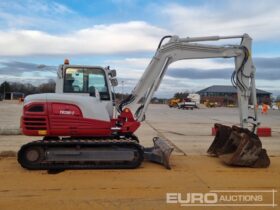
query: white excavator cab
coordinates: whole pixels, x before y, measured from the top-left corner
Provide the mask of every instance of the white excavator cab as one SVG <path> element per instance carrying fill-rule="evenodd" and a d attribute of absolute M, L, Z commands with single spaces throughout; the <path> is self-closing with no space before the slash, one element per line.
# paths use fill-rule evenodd
<path fill-rule="evenodd" d="M 109 115 L 111 119 L 113 115 L 113 99 L 112 86 L 117 86 L 116 70 L 110 70 L 109 67 L 104 68 L 97 66 L 72 65 L 70 65 L 68 60 L 66 59 L 63 65 L 60 66 L 57 73 L 56 88 L 55 92 L 61 94 L 78 95 L 82 95 L 91 97 L 95 97 L 100 100 L 107 110 Z"/>

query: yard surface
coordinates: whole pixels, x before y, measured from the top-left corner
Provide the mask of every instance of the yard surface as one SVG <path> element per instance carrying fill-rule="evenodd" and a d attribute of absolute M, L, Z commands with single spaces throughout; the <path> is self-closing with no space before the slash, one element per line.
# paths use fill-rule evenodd
<path fill-rule="evenodd" d="M 178 193 L 182 196 L 182 200 L 186 199 L 187 193 L 207 193 L 219 190 L 238 191 L 242 190 L 253 191 L 260 191 L 263 200 L 255 204 L 273 204 L 272 190 L 279 191 L 274 193 L 274 203 L 279 205 L 274 209 L 279 208 L 280 200 L 280 110 L 269 110 L 268 115 L 260 115 L 262 126 L 272 128 L 272 137 L 261 138 L 263 145 L 267 150 L 271 160 L 270 168 L 260 169 L 233 167 L 226 166 L 217 158 L 206 156 L 206 151 L 213 139 L 211 135 L 211 128 L 216 122 L 230 125 L 238 123 L 238 110 L 234 108 L 217 108 L 193 110 L 185 110 L 171 109 L 164 105 L 151 105 L 148 111 L 146 121 L 136 133 L 144 146 L 152 146 L 152 137 L 157 136 L 164 138 L 175 147 L 171 160 L 172 170 L 167 170 L 159 165 L 147 162 L 143 163 L 140 168 L 133 170 L 70 170 L 55 174 L 49 174 L 45 171 L 28 171 L 21 168 L 14 157 L 0 157 L 0 209 L 104 209 L 210 209 L 271 209 L 272 207 L 265 206 L 259 207 L 237 207 L 233 206 L 213 207 L 184 207 L 177 203 L 166 203 L 167 193 Z M 9 104 L 5 102 L 0 102 L 0 130 L 5 130 L 4 134 L 12 134 L 19 128 L 19 121 L 22 104 Z M 0 151 L 17 151 L 21 145 L 37 138 L 18 135 L 0 135 Z M 8 133 L 9 129 L 14 131 Z"/>

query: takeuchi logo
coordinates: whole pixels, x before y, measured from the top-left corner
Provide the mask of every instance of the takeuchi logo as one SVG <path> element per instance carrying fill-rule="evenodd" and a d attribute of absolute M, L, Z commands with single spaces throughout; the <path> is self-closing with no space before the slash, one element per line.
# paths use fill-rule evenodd
<path fill-rule="evenodd" d="M 62 115 L 75 115 L 75 111 L 65 110 L 60 110 L 59 114 L 60 113 Z"/>

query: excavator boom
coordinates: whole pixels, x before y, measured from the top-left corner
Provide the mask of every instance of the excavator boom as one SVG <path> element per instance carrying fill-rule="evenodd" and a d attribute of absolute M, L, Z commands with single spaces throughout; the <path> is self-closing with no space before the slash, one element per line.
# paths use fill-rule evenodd
<path fill-rule="evenodd" d="M 233 36 L 212 36 L 208 37 L 180 38 L 177 36 L 166 36 L 162 38 L 155 54 L 138 83 L 129 97 L 120 104 L 120 111 L 125 107 L 134 108 L 135 118 L 139 121 L 145 120 L 145 113 L 152 98 L 154 93 L 158 88 L 170 64 L 179 60 L 190 59 L 221 58 L 235 58 L 235 69 L 232 74 L 231 80 L 233 85 L 237 90 L 240 121 L 240 128 L 235 127 L 231 128 L 221 125 L 215 125 L 217 130 L 217 134 L 213 142 L 208 151 L 211 155 L 215 154 L 221 157 L 228 165 L 235 165 L 261 167 L 265 167 L 269 166 L 269 159 L 265 150 L 262 149 L 261 143 L 255 132 L 256 127 L 260 124 L 258 120 L 255 80 L 255 68 L 252 61 L 251 52 L 252 38 L 247 34 Z M 199 42 L 208 41 L 217 41 L 224 39 L 241 39 L 240 45 L 226 45 L 220 46 L 216 45 L 202 44 Z M 249 108 L 248 110 L 249 99 L 251 99 L 254 107 L 254 116 L 249 116 Z M 215 151 L 221 149 L 219 145 L 223 145 L 223 151 L 231 151 L 230 154 L 224 152 L 220 154 L 215 153 Z M 249 132 L 248 127 L 249 123 L 253 124 L 253 129 Z M 170 39 L 167 43 L 162 45 L 164 39 Z M 141 99 L 141 106 L 137 106 Z M 234 148 L 237 150 L 233 152 Z"/>

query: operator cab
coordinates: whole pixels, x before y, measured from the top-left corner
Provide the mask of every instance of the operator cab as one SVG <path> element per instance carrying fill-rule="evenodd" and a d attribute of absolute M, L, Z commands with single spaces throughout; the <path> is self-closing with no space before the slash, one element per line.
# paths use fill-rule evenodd
<path fill-rule="evenodd" d="M 108 89 L 108 84 L 106 79 L 105 72 L 104 70 L 100 68 L 76 67 L 69 67 L 65 69 L 65 72 L 63 90 L 64 93 L 88 93 L 92 95 L 90 96 L 96 96 L 96 89 L 99 93 L 101 101 L 102 100 L 110 100 L 110 95 Z"/>
<path fill-rule="evenodd" d="M 56 93 L 76 94 L 91 96 L 100 98 L 101 101 L 111 101 L 112 99 L 111 86 L 117 86 L 116 71 L 114 70 L 110 70 L 109 67 L 104 68 L 95 66 L 74 65 L 70 65 L 68 60 L 66 59 L 63 66 L 62 64 L 58 70 L 58 75 L 56 85 Z"/>

